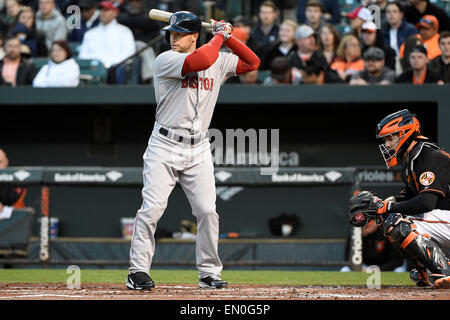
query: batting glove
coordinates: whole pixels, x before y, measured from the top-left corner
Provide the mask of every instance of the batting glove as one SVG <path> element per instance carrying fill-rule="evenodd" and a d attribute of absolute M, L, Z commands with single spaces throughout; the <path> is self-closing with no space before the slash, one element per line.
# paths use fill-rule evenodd
<path fill-rule="evenodd" d="M 214 35 L 218 34 L 222 34 L 224 36 L 224 40 L 227 40 L 231 35 L 233 28 L 231 24 L 224 21 L 225 20 L 217 21 L 213 19 L 210 19 L 211 25 L 211 30 L 213 34 Z"/>

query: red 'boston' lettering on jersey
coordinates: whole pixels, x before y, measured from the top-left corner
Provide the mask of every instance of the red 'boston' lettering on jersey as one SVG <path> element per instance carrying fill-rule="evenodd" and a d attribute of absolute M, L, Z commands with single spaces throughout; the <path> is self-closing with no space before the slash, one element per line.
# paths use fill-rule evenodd
<path fill-rule="evenodd" d="M 193 76 L 189 76 L 182 80 L 181 84 L 181 88 L 185 88 L 189 87 L 190 88 L 197 89 L 198 86 L 201 90 L 212 91 L 213 87 L 214 79 L 212 78 L 200 78 Z"/>

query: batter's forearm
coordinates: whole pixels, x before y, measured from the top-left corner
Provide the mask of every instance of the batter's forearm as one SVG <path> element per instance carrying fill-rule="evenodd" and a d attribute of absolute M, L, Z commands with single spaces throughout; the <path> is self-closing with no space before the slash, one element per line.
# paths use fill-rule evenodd
<path fill-rule="evenodd" d="M 223 35 L 215 35 L 209 42 L 199 48 L 191 54 L 187 56 L 184 62 L 182 70 L 182 74 L 184 75 L 191 72 L 197 72 L 209 68 L 217 59 L 219 55 L 219 51 L 222 46 L 224 38 Z"/>
<path fill-rule="evenodd" d="M 258 56 L 248 47 L 242 42 L 231 36 L 224 43 L 230 50 L 239 57 L 238 64 L 236 70 L 236 74 L 240 74 L 252 71 L 258 68 L 261 62 Z"/>

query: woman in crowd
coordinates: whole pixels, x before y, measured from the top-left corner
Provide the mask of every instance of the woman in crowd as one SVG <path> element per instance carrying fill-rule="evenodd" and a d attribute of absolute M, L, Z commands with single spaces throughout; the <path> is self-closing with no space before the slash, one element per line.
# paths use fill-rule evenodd
<path fill-rule="evenodd" d="M 52 42 L 51 51 L 50 53 L 51 57 L 48 63 L 42 67 L 34 79 L 33 84 L 34 87 L 77 87 L 79 83 L 80 70 L 78 65 L 72 57 L 72 53 L 69 44 L 65 41 L 60 40 Z"/>
<path fill-rule="evenodd" d="M 35 49 L 30 48 L 32 52 L 31 57 L 48 57 L 48 51 L 45 42 L 45 35 L 40 32 L 36 29 L 35 20 L 35 13 L 32 8 L 27 6 L 23 6 L 17 17 L 17 23 L 13 30 L 16 29 L 18 24 L 21 24 L 27 28 L 25 30 L 27 35 L 26 42 L 31 43 L 35 45 Z M 19 27 L 20 30 L 23 30 L 23 27 Z"/>
<path fill-rule="evenodd" d="M 296 52 L 297 48 L 295 41 L 295 33 L 297 29 L 298 24 L 291 20 L 287 19 L 280 25 L 279 36 L 279 40 L 277 41 L 265 51 L 262 61 L 260 69 L 265 70 L 270 69 L 270 65 L 272 60 L 276 57 L 283 56 L 288 56 L 292 52 Z"/>
<path fill-rule="evenodd" d="M 336 71 L 344 82 L 348 82 L 352 75 L 364 70 L 364 62 L 361 56 L 361 48 L 359 39 L 353 34 L 347 34 L 341 41 L 338 48 L 337 53 L 337 57 L 336 61 L 331 64 L 331 69 Z"/>
<path fill-rule="evenodd" d="M 340 35 L 337 29 L 333 25 L 326 23 L 320 30 L 318 39 L 319 49 L 323 54 L 327 60 L 328 64 L 330 65 L 336 60 L 337 56 L 337 49 L 339 45 L 340 41 Z"/>

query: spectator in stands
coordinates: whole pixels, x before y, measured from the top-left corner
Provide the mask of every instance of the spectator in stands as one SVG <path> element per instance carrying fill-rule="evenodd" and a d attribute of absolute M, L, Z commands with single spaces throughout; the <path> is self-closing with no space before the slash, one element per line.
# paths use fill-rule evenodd
<path fill-rule="evenodd" d="M 313 28 L 315 32 L 317 35 L 319 31 L 324 24 L 325 22 L 323 15 L 323 4 L 318 0 L 308 0 L 305 7 L 306 24 Z"/>
<path fill-rule="evenodd" d="M 21 55 L 27 58 L 34 57 L 36 57 L 37 53 L 37 45 L 36 40 L 32 37 L 31 32 L 31 30 L 27 28 L 24 24 L 20 23 L 17 23 L 13 29 L 11 33 L 14 36 L 20 39 L 21 43 Z"/>
<path fill-rule="evenodd" d="M 346 16 L 349 21 L 350 21 L 350 25 L 352 30 L 352 33 L 358 37 L 360 36 L 361 32 L 361 28 L 363 23 L 371 18 L 371 13 L 367 8 L 363 7 L 358 7 L 353 11 L 349 13 L 348 12 Z"/>
<path fill-rule="evenodd" d="M 61 40 L 53 42 L 51 49 L 51 57 L 48 63 L 42 67 L 34 79 L 33 84 L 34 87 L 77 87 L 79 84 L 80 68 L 72 56 L 72 52 L 68 42 Z"/>
<path fill-rule="evenodd" d="M 441 51 L 439 45 L 439 36 L 438 32 L 439 28 L 439 21 L 434 16 L 430 15 L 426 15 L 422 17 L 417 25 L 421 37 L 428 52 L 428 57 L 430 60 L 433 59 L 441 54 Z"/>
<path fill-rule="evenodd" d="M 73 21 L 74 18 L 80 18 L 80 28 L 73 28 L 68 34 L 68 41 L 74 43 L 81 43 L 83 39 L 85 33 L 89 30 L 95 27 L 101 22 L 99 17 L 100 13 L 97 7 L 97 2 L 94 0 L 82 0 L 79 2 L 79 6 L 82 16 L 78 17 L 77 13 L 67 19 L 69 21 Z"/>
<path fill-rule="evenodd" d="M 54 40 L 67 40 L 67 34 L 66 21 L 61 13 L 55 6 L 55 0 L 39 0 L 39 10 L 36 14 L 36 26 L 37 30 L 45 34 L 46 44 L 49 51 Z"/>
<path fill-rule="evenodd" d="M 316 39 L 314 35 L 314 30 L 310 26 L 306 25 L 302 25 L 297 28 L 296 35 L 296 41 L 298 49 L 295 53 L 291 53 L 289 56 L 290 65 L 295 68 L 299 70 L 304 68 L 306 61 L 313 57 L 317 57 L 317 59 L 322 62 L 320 63 L 325 67 L 329 66 L 327 60 L 323 54 L 318 50 L 317 51 Z"/>
<path fill-rule="evenodd" d="M 48 51 L 45 40 L 45 35 L 36 29 L 35 18 L 35 14 L 32 8 L 27 6 L 23 6 L 18 16 L 18 23 L 22 23 L 24 25 L 30 30 L 29 34 L 29 38 L 36 42 L 36 55 L 32 57 L 48 57 Z"/>
<path fill-rule="evenodd" d="M 259 24 L 252 30 L 252 34 L 255 39 L 259 45 L 266 47 L 273 43 L 278 39 L 279 27 L 276 21 L 278 13 L 276 5 L 271 1 L 265 1 L 260 5 L 258 14 L 259 20 Z"/>
<path fill-rule="evenodd" d="M 400 52 L 399 50 L 399 54 L 401 65 L 402 71 L 410 70 L 411 66 L 409 62 L 409 56 L 411 52 L 416 46 L 424 44 L 422 38 L 421 40 L 420 34 L 415 34 L 417 35 L 412 35 L 408 37 L 402 46 Z"/>
<path fill-rule="evenodd" d="M 385 66 L 391 69 L 391 70 L 395 70 L 396 58 L 396 54 L 395 50 L 388 46 L 385 46 L 383 39 L 381 30 L 377 28 L 374 22 L 370 21 L 366 21 L 362 26 L 361 40 L 362 44 L 362 51 L 363 57 L 365 51 L 370 48 L 375 47 L 379 48 L 384 51 L 385 61 Z"/>
<path fill-rule="evenodd" d="M 259 75 L 258 69 L 255 69 L 255 70 L 245 73 L 239 75 L 234 77 L 230 77 L 226 82 L 228 84 L 246 84 L 250 85 L 255 84 L 259 84 L 263 83 L 259 80 L 258 73 Z"/>
<path fill-rule="evenodd" d="M 128 0 L 124 8 L 124 11 L 119 13 L 117 17 L 118 23 L 127 26 L 132 32 L 134 36 L 135 40 L 140 41 L 147 43 L 159 34 L 160 29 L 160 25 L 156 21 L 149 19 L 148 14 L 149 9 L 146 5 L 146 0 Z"/>
<path fill-rule="evenodd" d="M 291 53 L 295 53 L 298 49 L 296 44 L 295 37 L 295 33 L 298 27 L 298 26 L 294 21 L 287 19 L 280 25 L 279 36 L 279 40 L 275 42 L 268 48 L 263 57 L 260 69 L 265 70 L 269 70 L 271 61 L 276 57 L 281 56 L 287 56 Z"/>
<path fill-rule="evenodd" d="M 16 208 L 24 208 L 25 206 L 24 202 L 24 198 L 26 194 L 26 189 L 12 184 L 0 184 L 0 212 L 4 211 L 3 210 L 4 206 L 10 206 Z M 4 150 L 0 149 L 0 169 L 6 169 L 9 165 L 9 160 Z"/>
<path fill-rule="evenodd" d="M 339 45 L 340 41 L 340 35 L 337 29 L 332 25 L 327 23 L 321 28 L 318 39 L 319 49 L 325 57 L 329 66 L 336 60 L 337 56 L 337 49 Z"/>
<path fill-rule="evenodd" d="M 359 72 L 364 70 L 364 62 L 361 56 L 361 50 L 359 38 L 352 34 L 348 35 L 344 36 L 339 45 L 337 52 L 338 57 L 335 62 L 331 65 L 331 69 L 336 70 L 340 77 L 344 82 L 348 82 L 353 75 Z"/>
<path fill-rule="evenodd" d="M 391 84 L 395 82 L 395 73 L 392 69 L 385 67 L 385 54 L 383 50 L 377 47 L 371 47 L 364 52 L 364 59 L 365 69 L 357 74 L 353 75 L 349 83 L 351 85 L 365 85 L 380 84 L 384 85 L 387 84 Z"/>
<path fill-rule="evenodd" d="M 5 36 L 8 34 L 11 28 L 17 21 L 17 17 L 20 12 L 22 6 L 20 4 L 18 0 L 6 0 L 5 7 L 6 5 L 6 13 L 0 20 L 0 32 Z"/>
<path fill-rule="evenodd" d="M 332 24 L 339 24 L 341 21 L 341 11 L 338 0 L 320 0 L 323 5 L 322 9 L 323 15 L 325 22 Z M 305 6 L 308 0 L 298 0 L 297 13 L 297 21 L 303 25 L 306 21 L 306 17 Z"/>
<path fill-rule="evenodd" d="M 305 62 L 305 67 L 300 70 L 301 74 L 302 83 L 305 84 L 321 85 L 331 83 L 342 83 L 342 81 L 337 73 L 326 66 L 323 66 L 320 60 L 316 57 L 312 57 L 312 58 Z"/>
<path fill-rule="evenodd" d="M 436 17 L 430 15 L 426 15 L 421 18 L 419 23 L 416 25 L 419 30 L 419 34 L 415 36 L 421 40 L 427 49 L 429 60 L 433 59 L 441 54 L 441 51 L 439 47 L 439 34 L 436 32 L 439 28 L 439 23 Z M 402 58 L 404 57 L 405 45 L 401 45 L 399 52 L 399 56 Z"/>
<path fill-rule="evenodd" d="M 7 37 L 4 42 L 5 56 L 0 62 L 0 85 L 5 86 L 12 86 L 31 85 L 34 78 L 38 71 L 36 66 L 28 61 L 27 59 L 21 57 L 21 41 L 16 37 Z"/>
<path fill-rule="evenodd" d="M 450 83 L 450 31 L 442 31 L 439 37 L 439 44 L 442 54 L 432 60 L 429 64 L 429 68 L 434 72 L 440 75 L 440 76 L 445 83 Z"/>
<path fill-rule="evenodd" d="M 247 42 L 246 40 L 246 45 L 254 52 L 258 55 L 258 57 L 262 60 L 264 54 L 264 50 L 266 49 L 264 46 L 259 44 L 255 37 L 252 33 L 252 24 L 249 18 L 239 15 L 240 16 L 236 16 L 233 20 L 233 24 L 234 28 L 240 28 L 244 30 L 248 35 Z"/>
<path fill-rule="evenodd" d="M 288 58 L 284 56 L 280 56 L 273 59 L 270 65 L 270 76 L 265 79 L 263 83 L 265 85 L 291 84 L 299 84 L 301 80 L 301 75 L 299 71 L 295 68 L 291 68 Z"/>
<path fill-rule="evenodd" d="M 411 70 L 408 70 L 402 73 L 396 80 L 397 83 L 411 83 L 415 84 L 432 83 L 443 84 L 443 82 L 438 74 L 430 70 L 427 65 L 429 61 L 428 56 L 427 49 L 422 45 L 414 47 L 409 56 L 410 66 L 411 64 Z"/>
<path fill-rule="evenodd" d="M 386 19 L 387 23 L 382 26 L 382 31 L 384 43 L 394 49 L 398 56 L 400 48 L 409 36 L 417 34 L 418 32 L 417 28 L 413 24 L 409 23 L 404 20 L 404 12 L 403 5 L 398 1 L 388 2 L 386 9 Z"/>
<path fill-rule="evenodd" d="M 431 15 L 435 16 L 440 23 L 440 29 L 436 30 L 439 32 L 444 31 L 450 31 L 450 19 L 446 12 L 441 8 L 429 2 L 429 0 L 408 0 L 409 4 L 405 8 L 404 14 L 406 21 L 414 25 L 418 24 L 423 16 L 427 15 Z"/>
<path fill-rule="evenodd" d="M 79 58 L 84 59 L 98 59 L 108 68 L 124 60 L 135 53 L 135 43 L 133 35 L 129 28 L 118 23 L 116 19 L 119 11 L 113 3 L 108 1 L 102 1 L 99 6 L 100 8 L 100 24 L 85 33 L 84 38 L 79 51 Z M 116 80 L 115 83 L 121 84 L 125 83 L 125 68 L 122 66 L 117 69 L 115 76 Z"/>

